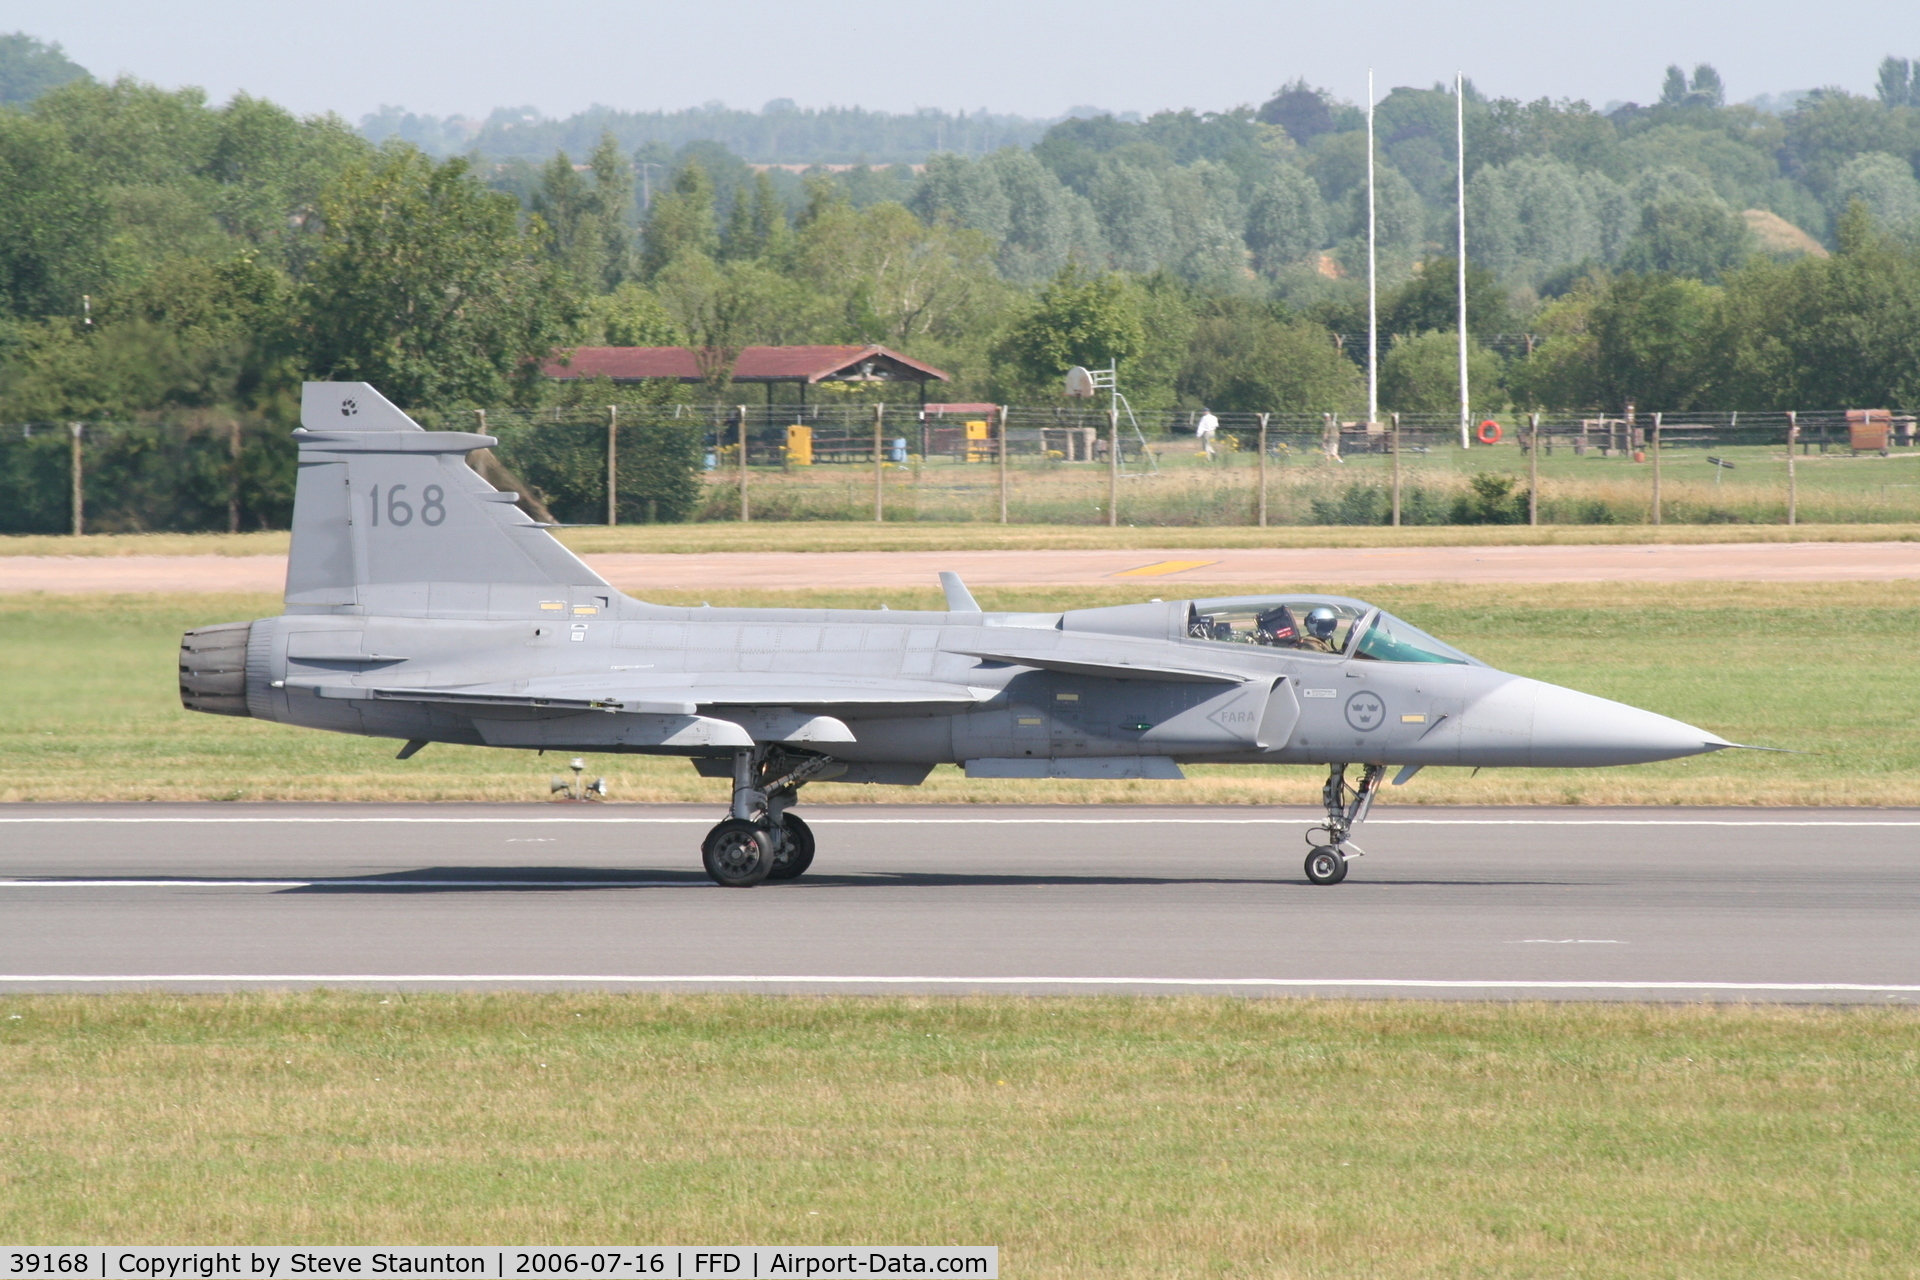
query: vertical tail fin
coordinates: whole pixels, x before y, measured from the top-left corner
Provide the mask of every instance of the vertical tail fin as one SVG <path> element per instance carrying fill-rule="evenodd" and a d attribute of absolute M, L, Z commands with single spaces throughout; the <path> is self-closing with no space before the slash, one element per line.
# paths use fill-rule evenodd
<path fill-rule="evenodd" d="M 475 587 L 597 587 L 611 594 L 604 581 L 514 505 L 515 495 L 497 491 L 466 465 L 468 452 L 497 445 L 495 438 L 471 433 L 426 431 L 366 383 L 307 383 L 303 389 L 298 472 L 286 595 L 288 606 L 370 606 L 414 610 L 432 608 L 438 599 L 463 610 L 490 607 Z"/>

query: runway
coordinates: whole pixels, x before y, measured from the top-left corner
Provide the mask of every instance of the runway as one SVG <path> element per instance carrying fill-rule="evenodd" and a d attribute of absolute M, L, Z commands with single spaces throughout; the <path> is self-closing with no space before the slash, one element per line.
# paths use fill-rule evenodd
<path fill-rule="evenodd" d="M 630 553 L 586 554 L 583 559 L 615 587 L 644 599 L 649 591 L 820 588 L 931 588 L 942 570 L 956 570 L 972 586 L 1049 586 L 1139 583 L 1145 591 L 1160 582 L 1177 591 L 1179 583 L 1273 587 L 1335 583 L 1358 586 L 1437 581 L 1490 583 L 1771 581 L 1776 582 L 1889 581 L 1920 578 L 1920 542 L 1822 543 L 1778 543 L 1180 550 L 1127 550 Z M 285 556 L 0 556 L 0 592 L 142 592 L 165 591 L 280 593 L 285 582 Z"/>
<path fill-rule="evenodd" d="M 10 992 L 158 988 L 205 991 L 325 985 L 393 989 L 564 988 L 833 992 L 1218 993 L 1413 997 L 1910 1002 L 1920 998 L 1920 811 L 1463 809 L 1393 806 L 1356 832 L 1365 853 L 1342 886 L 1311 888 L 1300 872 L 1308 810 L 802 806 L 821 847 L 813 872 L 796 883 L 724 891 L 699 873 L 697 842 L 718 814 L 690 807 L 208 805 L 0 806 L 0 1004 Z"/>

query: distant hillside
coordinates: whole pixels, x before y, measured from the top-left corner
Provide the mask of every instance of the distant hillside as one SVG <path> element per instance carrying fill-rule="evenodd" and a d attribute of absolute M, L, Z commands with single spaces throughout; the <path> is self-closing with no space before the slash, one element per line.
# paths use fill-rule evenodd
<path fill-rule="evenodd" d="M 395 135 L 432 154 L 447 155 L 475 150 L 491 158 L 543 158 L 560 149 L 577 156 L 588 153 L 609 132 L 625 150 L 634 151 L 653 143 L 673 151 L 695 141 L 716 142 L 753 164 L 922 163 L 933 153 L 983 155 L 1008 146 L 1027 148 L 1040 140 L 1054 121 L 980 112 L 952 112 L 930 109 L 898 114 L 854 108 L 799 108 L 791 100 L 776 99 L 755 113 L 717 103 L 671 112 L 632 112 L 597 106 L 562 120 L 544 118 L 532 107 L 495 109 L 485 121 L 414 114 L 396 106 L 362 118 L 361 133 L 375 143 Z"/>
<path fill-rule="evenodd" d="M 88 72 L 68 58 L 58 43 L 48 44 L 23 32 L 0 35 L 0 104 L 24 104 L 63 84 L 91 78 Z"/>

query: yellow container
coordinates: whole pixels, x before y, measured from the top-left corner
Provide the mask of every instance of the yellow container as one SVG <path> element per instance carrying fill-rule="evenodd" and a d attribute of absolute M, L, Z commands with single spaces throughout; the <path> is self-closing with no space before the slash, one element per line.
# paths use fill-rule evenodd
<path fill-rule="evenodd" d="M 797 424 L 786 427 L 786 462 L 790 465 L 809 466 L 813 464 L 813 433 L 811 427 Z"/>
<path fill-rule="evenodd" d="M 993 455 L 988 421 L 983 420 L 964 422 L 967 457 L 967 462 L 982 462 L 990 460 Z"/>

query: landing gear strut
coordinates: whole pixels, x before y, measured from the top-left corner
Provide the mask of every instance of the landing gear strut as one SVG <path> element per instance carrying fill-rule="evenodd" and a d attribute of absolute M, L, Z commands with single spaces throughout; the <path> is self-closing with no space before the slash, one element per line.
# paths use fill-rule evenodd
<path fill-rule="evenodd" d="M 1324 824 L 1308 829 L 1307 840 L 1311 848 L 1305 863 L 1305 873 L 1309 882 L 1318 885 L 1338 884 L 1346 877 L 1350 858 L 1365 852 L 1348 840 L 1351 827 L 1365 820 L 1385 773 L 1383 765 L 1366 765 L 1357 788 L 1346 781 L 1347 764 L 1331 764 L 1328 778 L 1323 788 L 1323 802 L 1327 816 Z"/>
<path fill-rule="evenodd" d="M 813 861 L 815 845 L 809 826 L 787 809 L 796 801 L 798 789 L 833 763 L 825 756 L 791 756 L 777 747 L 758 746 L 734 753 L 734 785 L 730 816 L 712 829 L 702 844 L 703 865 L 714 882 L 726 887 L 752 887 L 767 879 L 790 880 L 803 874 Z"/>

